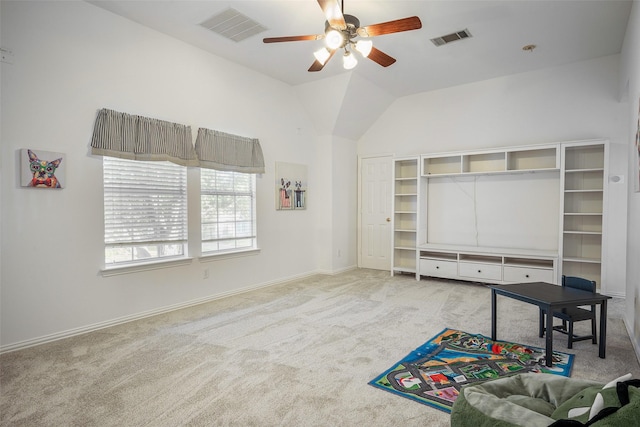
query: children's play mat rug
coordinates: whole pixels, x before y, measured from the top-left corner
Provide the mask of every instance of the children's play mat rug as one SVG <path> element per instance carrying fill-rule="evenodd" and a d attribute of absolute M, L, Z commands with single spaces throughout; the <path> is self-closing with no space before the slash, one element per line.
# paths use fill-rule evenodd
<path fill-rule="evenodd" d="M 553 351 L 553 367 L 545 367 L 545 349 L 503 341 L 493 341 L 486 336 L 450 329 L 445 329 L 437 335 L 410 353 L 388 370 L 369 382 L 371 385 L 436 408 L 449 412 L 462 387 L 468 384 L 483 382 L 489 380 L 522 373 L 549 373 L 566 376 L 570 376 L 574 355 Z"/>

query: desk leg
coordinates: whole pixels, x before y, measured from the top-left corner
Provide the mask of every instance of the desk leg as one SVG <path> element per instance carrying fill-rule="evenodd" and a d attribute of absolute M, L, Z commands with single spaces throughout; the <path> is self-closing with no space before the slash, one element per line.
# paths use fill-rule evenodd
<path fill-rule="evenodd" d="M 553 311 L 551 307 L 546 307 L 546 334 L 545 338 L 546 344 L 546 366 L 550 368 L 553 364 L 553 352 L 552 348 L 553 336 Z"/>
<path fill-rule="evenodd" d="M 491 338 L 494 342 L 496 340 L 497 322 L 496 291 L 492 289 L 491 292 Z"/>
<path fill-rule="evenodd" d="M 606 346 L 606 335 L 607 313 L 607 301 L 605 298 L 600 305 L 600 321 L 599 354 L 599 358 L 605 358 Z"/>

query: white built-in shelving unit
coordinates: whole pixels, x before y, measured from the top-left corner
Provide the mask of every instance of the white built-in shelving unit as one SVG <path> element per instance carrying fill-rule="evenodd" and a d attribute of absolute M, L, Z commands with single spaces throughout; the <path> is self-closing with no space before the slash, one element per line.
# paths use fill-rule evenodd
<path fill-rule="evenodd" d="M 562 274 L 591 278 L 599 284 L 602 276 L 603 228 L 606 202 L 605 185 L 607 157 L 607 142 L 601 140 L 550 144 L 466 152 L 427 154 L 417 157 L 399 158 L 394 161 L 393 230 L 393 273 L 412 273 L 418 280 L 423 276 L 496 283 L 533 282 L 538 281 L 558 283 Z M 460 229 L 484 226 L 482 236 L 469 237 L 474 233 L 456 235 L 460 217 Z M 528 199 L 536 207 L 532 213 L 512 205 Z M 497 211 L 504 213 L 503 224 L 488 224 Z M 504 245 L 482 244 L 481 239 L 490 242 L 508 242 Z M 464 202 L 456 202 L 452 193 L 457 193 Z M 548 209 L 544 215 L 537 215 L 536 209 Z M 451 230 L 450 241 L 443 229 Z M 546 237 L 537 240 L 539 234 Z"/>
<path fill-rule="evenodd" d="M 398 159 L 394 160 L 394 191 L 392 208 L 393 214 L 392 226 L 393 234 L 392 273 L 397 272 L 416 274 L 417 250 L 418 200 L 419 177 L 418 172 L 418 157 Z"/>
<path fill-rule="evenodd" d="M 605 170 L 608 158 L 607 145 L 603 143 L 594 144 L 567 144 L 562 147 L 563 160 L 562 177 L 563 198 L 562 203 L 563 219 L 561 233 L 562 274 L 583 277 L 595 281 L 599 287 L 603 276 L 603 218 L 605 214 L 605 180 L 606 174 Z"/>

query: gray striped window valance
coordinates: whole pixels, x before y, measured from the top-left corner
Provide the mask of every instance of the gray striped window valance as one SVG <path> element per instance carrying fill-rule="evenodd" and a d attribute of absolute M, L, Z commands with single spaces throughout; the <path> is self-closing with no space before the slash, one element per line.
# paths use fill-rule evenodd
<path fill-rule="evenodd" d="M 199 160 L 200 167 L 225 171 L 231 171 L 256 174 L 265 172 L 263 153 L 258 139 L 247 138 L 218 131 L 203 128 L 199 128 L 195 146 L 196 153 Z"/>
<path fill-rule="evenodd" d="M 92 154 L 133 160 L 152 161 L 167 161 L 184 166 L 198 166 L 198 160 L 192 142 L 191 128 L 188 126 L 141 116 L 128 114 L 102 108 L 97 115 L 91 144 Z"/>

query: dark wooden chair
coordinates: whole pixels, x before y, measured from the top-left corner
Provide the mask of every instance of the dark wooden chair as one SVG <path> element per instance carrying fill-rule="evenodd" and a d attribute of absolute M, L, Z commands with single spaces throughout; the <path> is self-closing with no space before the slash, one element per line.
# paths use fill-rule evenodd
<path fill-rule="evenodd" d="M 553 330 L 558 331 L 564 334 L 568 335 L 568 348 L 572 349 L 573 343 L 577 341 L 587 340 L 591 339 L 593 344 L 597 344 L 596 327 L 596 314 L 595 305 L 591 305 L 590 310 L 579 307 L 564 308 L 560 311 L 554 311 L 553 316 L 562 320 L 562 325 L 553 326 Z M 562 286 L 578 289 L 595 293 L 596 289 L 596 282 L 582 278 L 562 275 Z M 574 334 L 574 322 L 584 321 L 591 320 L 591 334 L 580 336 Z M 540 309 L 539 332 L 539 337 L 543 337 L 546 329 L 545 324 L 546 312 Z"/>

